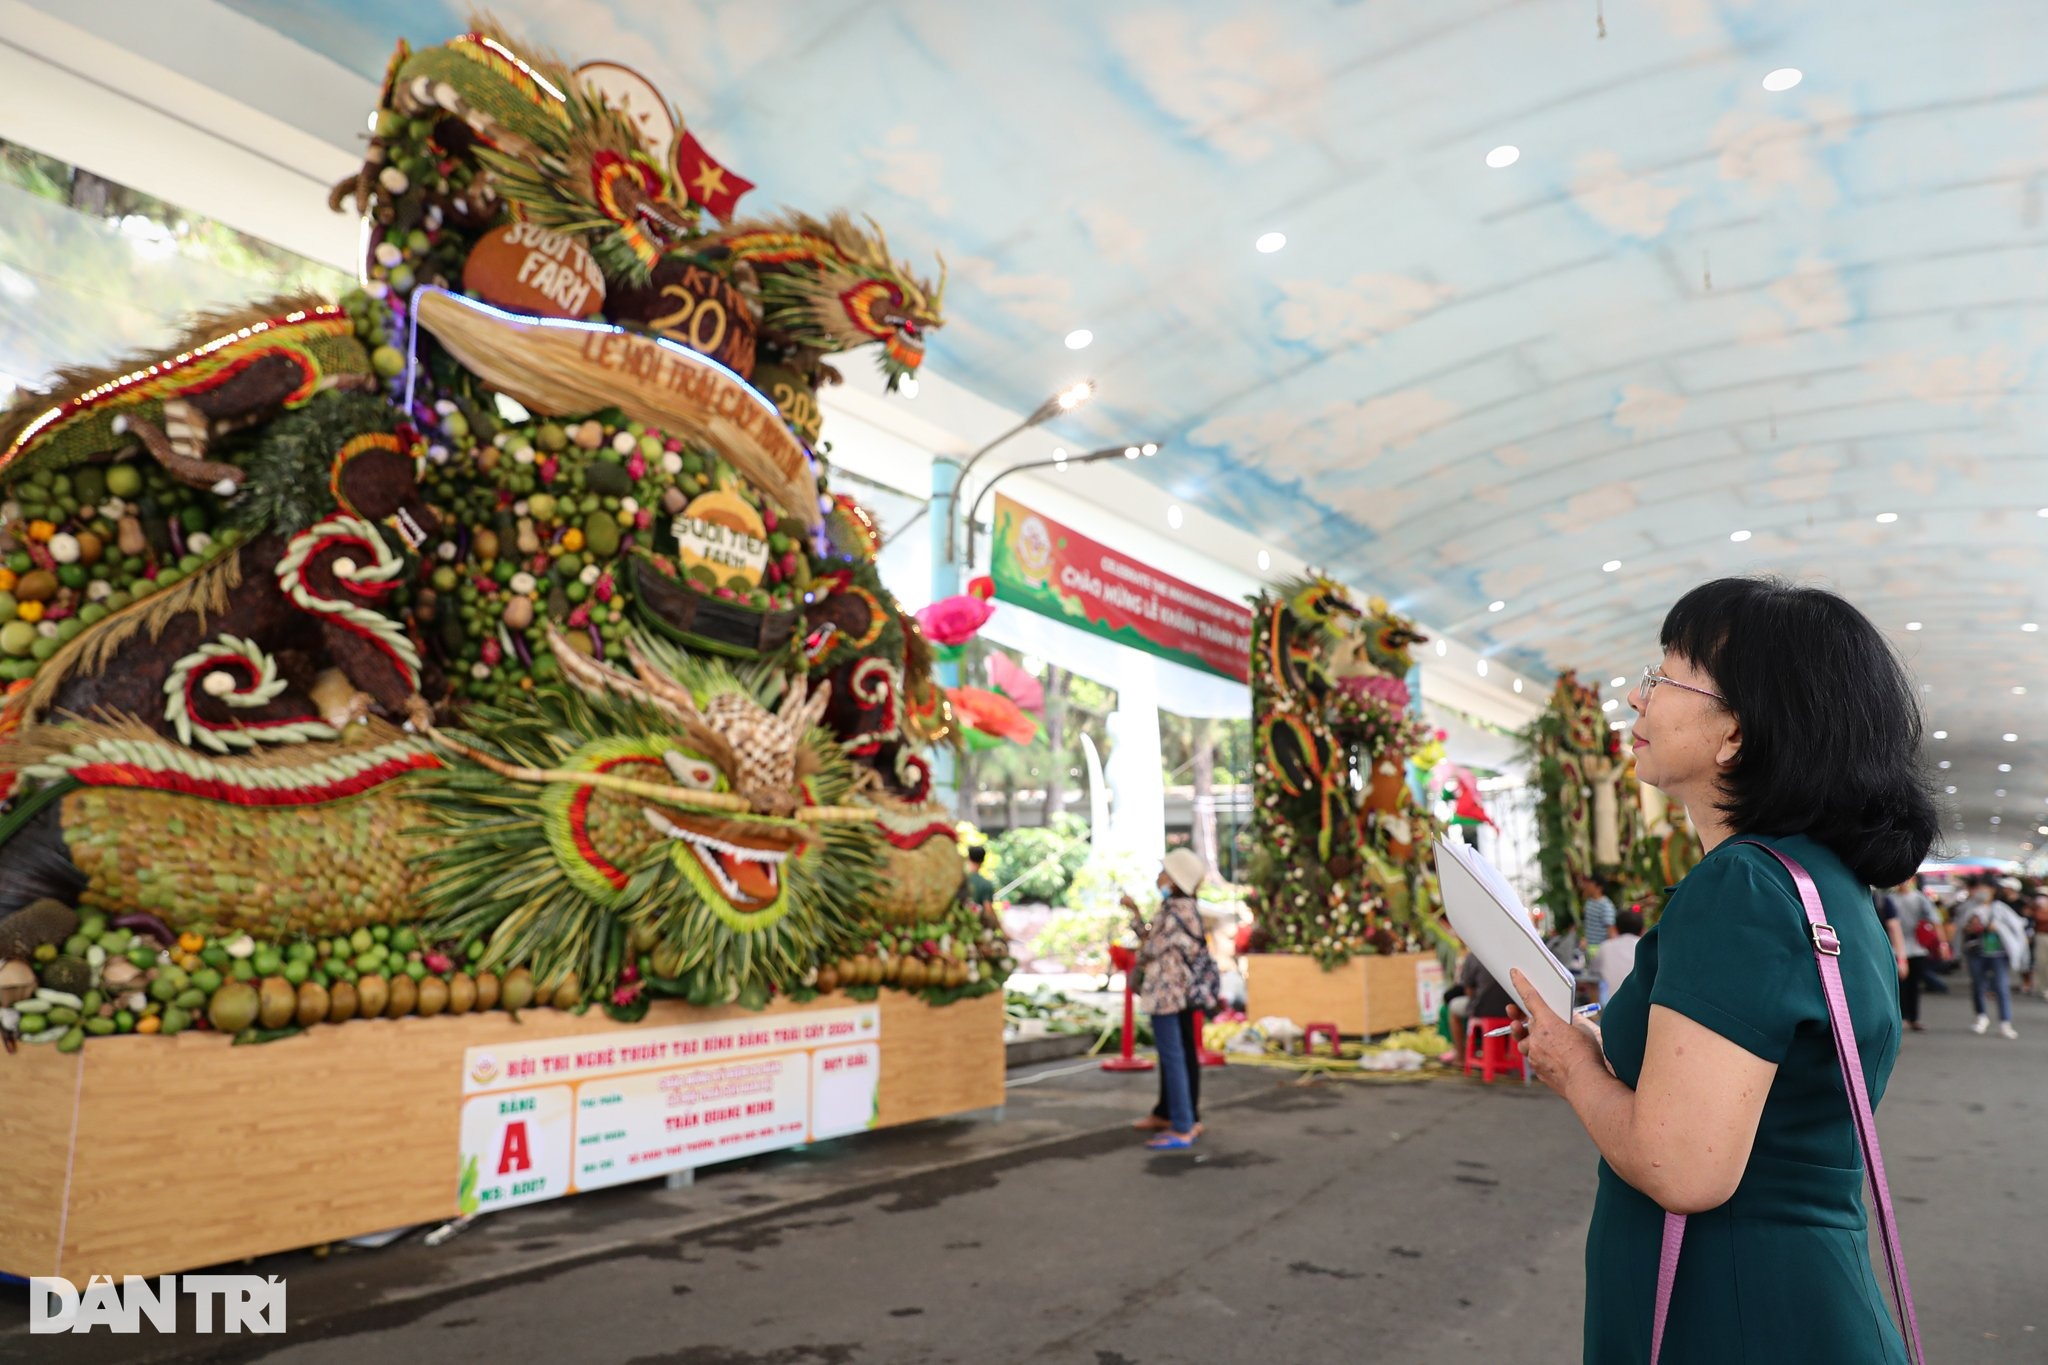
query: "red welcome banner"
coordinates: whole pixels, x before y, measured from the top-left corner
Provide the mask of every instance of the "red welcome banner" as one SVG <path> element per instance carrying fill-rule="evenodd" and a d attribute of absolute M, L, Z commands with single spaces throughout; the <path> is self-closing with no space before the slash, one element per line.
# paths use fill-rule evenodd
<path fill-rule="evenodd" d="M 1190 667 L 1243 682 L 1248 681 L 1252 615 L 1248 607 L 1158 571 L 998 493 L 995 504 L 992 565 L 997 600 L 1022 606 L 1092 633 Z"/>

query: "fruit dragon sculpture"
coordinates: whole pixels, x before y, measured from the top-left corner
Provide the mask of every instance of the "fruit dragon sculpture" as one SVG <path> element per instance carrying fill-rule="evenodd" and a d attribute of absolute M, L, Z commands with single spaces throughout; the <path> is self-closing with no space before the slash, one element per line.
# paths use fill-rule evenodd
<path fill-rule="evenodd" d="M 1665 884 L 1649 867 L 1650 855 L 1637 847 L 1646 837 L 1638 784 L 1618 731 L 1612 728 L 1595 689 L 1580 682 L 1573 669 L 1561 673 L 1545 706 L 1522 737 L 1541 792 L 1537 809 L 1541 903 L 1551 916 L 1546 933 L 1577 925 L 1583 908 L 1579 879 L 1597 871 L 1621 879 L 1622 904 L 1641 899 Z M 1675 844 L 1681 855 L 1686 841 Z"/>
<path fill-rule="evenodd" d="M 446 45 L 393 57 L 363 171 L 336 190 L 366 217 L 365 287 L 337 303 L 282 299 L 200 319 L 172 348 L 23 395 L 0 423 L 0 1038 L 78 1047 L 91 1035 L 215 1029 L 254 1039 L 348 1018 L 548 1005 L 637 1016 L 655 996 L 760 1007 L 775 995 L 899 986 L 938 1002 L 1000 985 L 1009 947 L 958 895 L 964 869 L 921 751 L 952 734 L 924 638 L 879 581 L 872 521 L 830 490 L 811 401 L 826 355 L 873 343 L 892 379 L 914 372 L 940 301 L 851 217 L 796 215 L 707 233 L 704 215 L 732 222 L 731 202 L 693 202 L 703 186 L 578 71 L 482 23 Z"/>
<path fill-rule="evenodd" d="M 1414 799 L 1405 778 L 1406 762 L 1430 739 L 1428 730 L 1410 709 L 1411 648 L 1427 639 L 1378 597 L 1358 605 L 1344 588 L 1326 578 L 1285 581 L 1254 601 L 1252 680 L 1257 749 L 1254 784 L 1258 854 L 1251 870 L 1259 942 L 1276 951 L 1306 953 L 1333 965 L 1361 952 L 1395 952 L 1439 939 L 1433 874 L 1427 868 L 1432 818 Z"/>

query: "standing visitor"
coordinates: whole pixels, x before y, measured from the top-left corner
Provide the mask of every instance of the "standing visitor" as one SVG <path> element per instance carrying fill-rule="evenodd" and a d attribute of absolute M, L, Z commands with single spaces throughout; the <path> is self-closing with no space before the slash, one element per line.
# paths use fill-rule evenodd
<path fill-rule="evenodd" d="M 1207 948 L 1196 894 L 1207 872 L 1202 858 L 1191 850 L 1182 848 L 1168 852 L 1157 883 L 1163 899 L 1149 922 L 1138 920 L 1142 1005 L 1151 1022 L 1157 1048 L 1161 1095 L 1154 1113 L 1134 1122 L 1135 1128 L 1158 1133 L 1144 1145 L 1152 1149 L 1175 1150 L 1191 1147 L 1200 1130 L 1198 1111 L 1200 1050 L 1194 1027 L 1194 1011 L 1215 1009 L 1216 1002 L 1203 996 L 1215 988 L 1217 973 Z M 1136 919 L 1141 909 L 1127 894 L 1122 901 Z"/>
<path fill-rule="evenodd" d="M 1986 987 L 1996 999 L 2002 1037 L 2015 1040 L 2018 1036 L 2011 1019 L 2011 983 L 2013 970 L 2028 967 L 2025 926 L 2013 908 L 1995 896 L 1989 877 L 1976 883 L 1969 898 L 1956 912 L 1952 929 L 1955 945 L 1970 973 L 1973 1005 L 1977 1016 L 1971 1031 L 1982 1036 L 1989 1028 Z"/>
<path fill-rule="evenodd" d="M 1598 964 L 1600 983 L 1600 1001 L 1603 1006 L 1634 969 L 1638 944 L 1644 928 L 1642 915 L 1634 910 L 1617 912 L 1614 923 L 1614 931 L 1602 947 Z"/>
<path fill-rule="evenodd" d="M 1895 887 L 1889 895 L 1901 936 L 1905 967 L 1899 986 L 1902 1018 L 1910 1031 L 1925 1031 L 1920 1019 L 1920 1000 L 1928 975 L 1930 947 L 1940 943 L 1940 928 L 1932 901 L 1921 891 L 1916 877 Z"/>
<path fill-rule="evenodd" d="M 1631 695 L 1637 775 L 1686 809 L 1706 851 L 1637 948 L 1635 969 L 1602 1011 L 1600 1027 L 1557 1016 L 1517 972 L 1516 987 L 1533 1012 L 1516 1027 L 1537 1076 L 1567 1099 L 1603 1157 L 1586 1248 L 1585 1361 L 1649 1362 L 1660 1308 L 1660 1262 L 1673 1263 L 1659 1365 L 1905 1365 L 1904 1338 L 1885 1313 L 1866 1241 L 1858 1112 L 1846 1096 L 1836 1043 L 1855 1047 L 1872 1104 L 1881 1099 L 1901 1041 L 1895 958 L 1870 904 L 1868 886 L 1896 884 L 1915 870 L 1937 833 L 1938 815 L 1919 767 L 1922 728 L 1915 687 L 1881 631 L 1836 594 L 1768 579 L 1723 579 L 1692 590 L 1671 609 L 1660 633 L 1665 656 Z M 1816 953 L 1817 936 L 1841 980 L 1848 1022 L 1839 1041 Z M 1815 935 L 1785 857 L 1797 864 L 1816 892 L 1834 936 Z"/>
<path fill-rule="evenodd" d="M 997 887 L 983 872 L 988 852 L 986 844 L 977 844 L 970 848 L 967 855 L 969 869 L 965 884 L 968 901 L 978 906 L 992 907 L 996 897 Z"/>
<path fill-rule="evenodd" d="M 1611 897 L 1610 883 L 1604 878 L 1594 874 L 1582 874 L 1578 881 L 1583 903 L 1581 925 L 1588 975 L 1597 973 L 1600 950 L 1613 930 L 1617 912 Z"/>
<path fill-rule="evenodd" d="M 2031 993 L 2040 981 L 2040 993 L 2044 999 L 2048 999 L 2048 981 L 2043 981 L 2040 966 L 2041 953 L 2048 945 L 2048 891 L 2037 891 L 2031 899 L 2030 910 L 2033 931 L 2029 946 L 2029 969 L 2024 979 L 2023 990 Z"/>

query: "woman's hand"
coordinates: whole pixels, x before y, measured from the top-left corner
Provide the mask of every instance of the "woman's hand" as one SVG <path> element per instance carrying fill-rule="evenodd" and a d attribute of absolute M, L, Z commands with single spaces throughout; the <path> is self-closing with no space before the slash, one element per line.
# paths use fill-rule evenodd
<path fill-rule="evenodd" d="M 1527 1012 L 1510 1004 L 1509 1015 L 1514 1022 L 1514 1038 L 1537 1078 L 1560 1094 L 1566 1094 L 1574 1080 L 1589 1066 L 1600 1072 L 1608 1071 L 1599 1032 L 1588 1020 L 1562 1018 L 1549 1008 L 1523 973 L 1516 969 L 1510 974 L 1517 990 L 1531 1008 Z"/>

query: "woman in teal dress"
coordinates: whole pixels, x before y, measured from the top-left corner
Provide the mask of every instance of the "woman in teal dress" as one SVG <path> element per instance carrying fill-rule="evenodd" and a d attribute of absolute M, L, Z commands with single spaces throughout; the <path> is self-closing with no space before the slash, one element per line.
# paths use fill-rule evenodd
<path fill-rule="evenodd" d="M 1689 1215 L 1659 1365 L 1905 1365 L 1906 1351 L 1871 1268 L 1860 1189 L 1865 1173 L 1802 906 L 1787 870 L 1755 839 L 1779 849 L 1810 873 L 1841 943 L 1840 968 L 1871 1101 L 1882 1099 L 1901 1035 L 1894 952 L 1872 907 L 1870 886 L 1895 884 L 1914 873 L 1936 836 L 1937 816 L 1920 763 L 1921 722 L 1913 684 L 1887 641 L 1861 613 L 1834 594 L 1766 579 L 1724 579 L 1691 591 L 1669 612 L 1660 635 L 1665 657 L 1631 695 L 1637 775 L 1686 807 L 1707 854 L 1673 891 L 1659 924 L 1639 942 L 1635 967 L 1594 1024 L 1558 1018 L 1523 985 L 1536 1017 L 1516 1024 L 1535 1074 L 1570 1102 L 1603 1157 L 1587 1244 L 1586 1365 L 1648 1365 L 1665 1211 Z"/>

